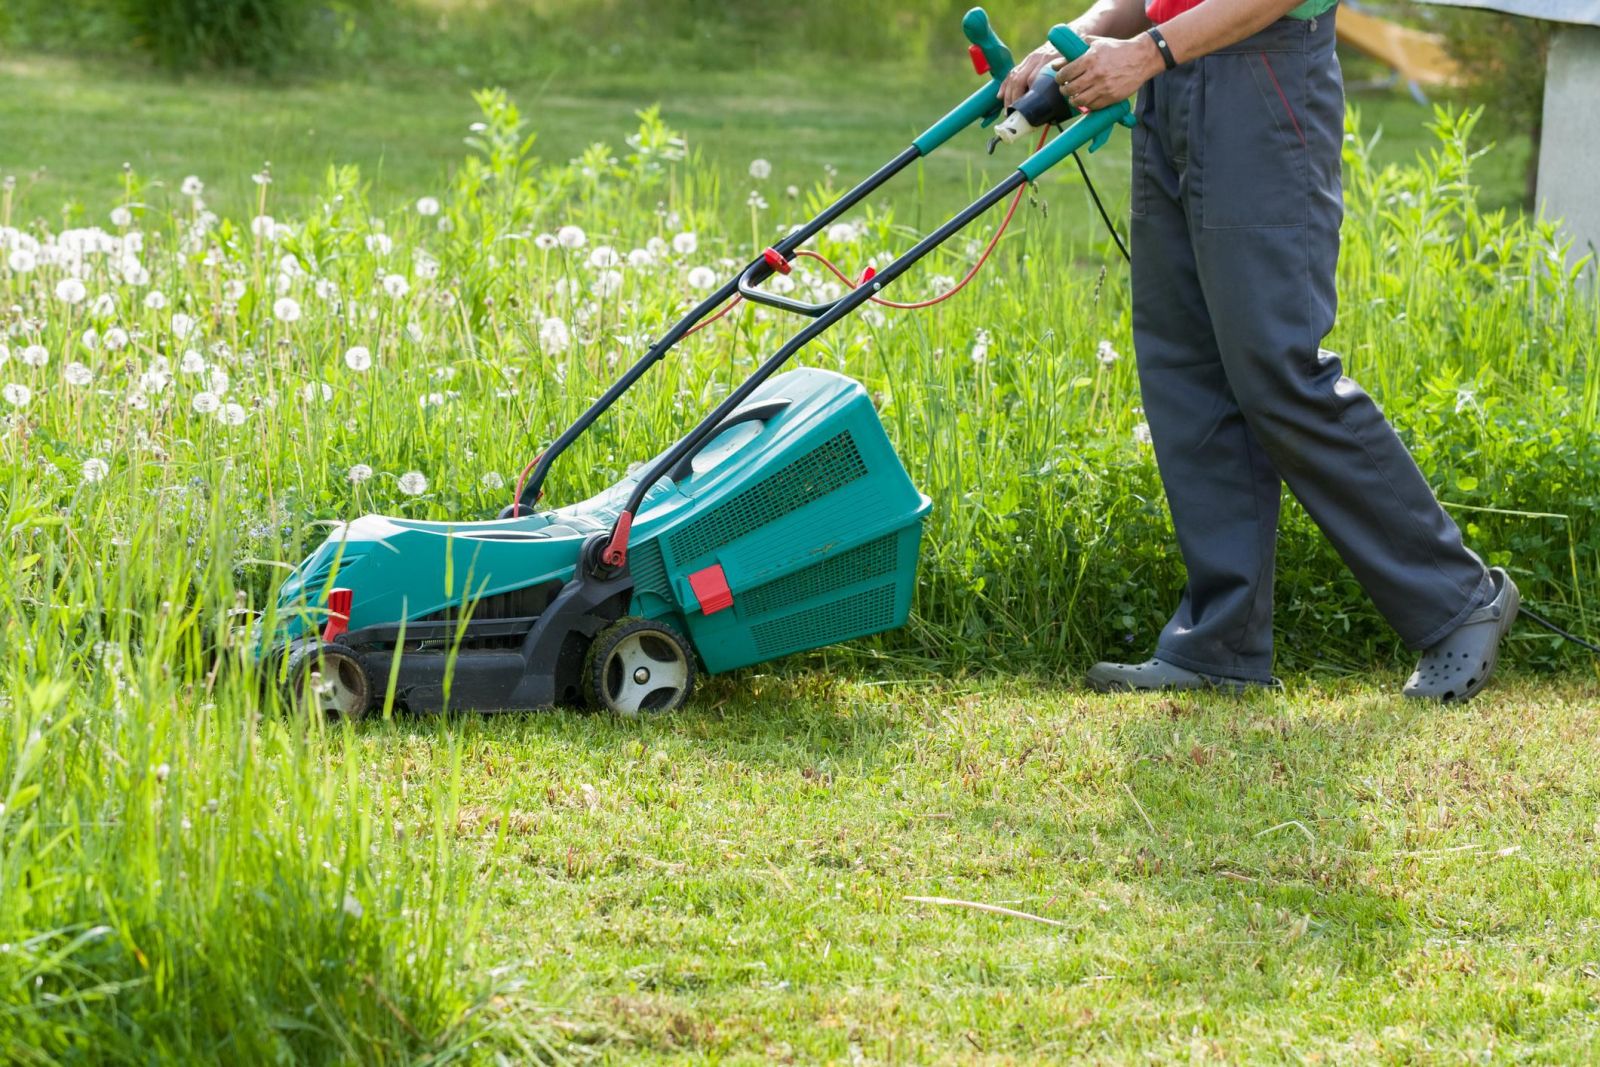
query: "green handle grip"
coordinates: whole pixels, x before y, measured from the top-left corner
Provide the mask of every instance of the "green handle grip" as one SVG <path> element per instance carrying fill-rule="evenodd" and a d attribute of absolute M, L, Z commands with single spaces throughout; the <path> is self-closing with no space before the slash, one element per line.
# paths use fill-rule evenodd
<path fill-rule="evenodd" d="M 973 7 L 963 18 L 962 27 L 967 39 L 981 50 L 990 69 L 991 76 L 997 82 L 1002 81 L 1015 64 L 1010 50 L 993 31 L 988 15 L 982 7 Z"/>
<path fill-rule="evenodd" d="M 1077 60 L 1088 52 L 1088 45 L 1079 35 L 1066 24 L 1056 24 L 1047 35 L 1048 42 L 1069 61 Z"/>
<path fill-rule="evenodd" d="M 979 6 L 968 11 L 963 20 L 963 30 L 967 37 L 982 53 L 989 67 L 989 82 L 931 126 L 913 142 L 923 155 L 929 154 L 975 121 L 987 124 L 1000 116 L 1002 109 L 999 94 L 1001 84 L 1014 66 L 1013 54 L 994 32 L 986 12 Z"/>

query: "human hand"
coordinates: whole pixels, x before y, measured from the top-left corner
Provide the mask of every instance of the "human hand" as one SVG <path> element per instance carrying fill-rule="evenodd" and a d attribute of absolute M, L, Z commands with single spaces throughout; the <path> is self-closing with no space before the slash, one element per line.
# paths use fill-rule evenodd
<path fill-rule="evenodd" d="M 1069 104 L 1079 109 L 1096 110 L 1129 98 L 1148 80 L 1166 68 L 1156 42 L 1147 34 L 1142 33 L 1129 41 L 1096 36 L 1085 38 L 1090 51 L 1066 65 L 1057 73 L 1057 79 Z"/>
<path fill-rule="evenodd" d="M 1007 107 L 1012 106 L 1027 93 L 1040 71 L 1049 64 L 1059 61 L 1062 57 L 1060 52 L 1047 42 L 1027 55 L 1019 64 L 1015 65 L 1004 81 L 1001 88 L 1001 99 Z"/>

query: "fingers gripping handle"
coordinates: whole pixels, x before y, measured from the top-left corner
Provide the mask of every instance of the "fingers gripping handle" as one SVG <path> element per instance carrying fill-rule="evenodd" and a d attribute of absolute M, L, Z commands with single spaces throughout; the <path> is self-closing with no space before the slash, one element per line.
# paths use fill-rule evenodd
<path fill-rule="evenodd" d="M 985 10 L 981 7 L 973 7 L 963 18 L 962 27 L 967 38 L 982 54 L 989 69 L 988 73 L 997 84 L 1004 79 L 1014 65 L 1013 54 L 995 33 Z"/>

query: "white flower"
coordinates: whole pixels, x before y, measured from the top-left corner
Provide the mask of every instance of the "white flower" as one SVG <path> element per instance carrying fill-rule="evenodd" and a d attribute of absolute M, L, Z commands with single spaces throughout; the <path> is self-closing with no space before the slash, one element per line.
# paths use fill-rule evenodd
<path fill-rule="evenodd" d="M 400 490 L 408 496 L 418 496 L 426 492 L 428 485 L 428 481 L 425 475 L 417 471 L 409 471 L 400 476 L 397 483 Z"/>
<path fill-rule="evenodd" d="M 81 362 L 74 361 L 67 364 L 63 372 L 64 378 L 69 385 L 80 387 L 90 384 L 93 379 L 93 373 L 89 367 Z"/>
<path fill-rule="evenodd" d="M 372 466 L 362 463 L 358 463 L 350 467 L 347 473 L 347 480 L 353 484 L 360 484 L 370 479 L 374 472 Z"/>
<path fill-rule="evenodd" d="M 203 357 L 200 352 L 189 348 L 183 354 L 180 360 L 179 367 L 180 371 L 186 374 L 196 374 L 204 370 L 205 365 Z"/>
<path fill-rule="evenodd" d="M 89 313 L 96 317 L 103 318 L 114 314 L 116 307 L 115 301 L 109 293 L 101 293 L 89 304 Z"/>
<path fill-rule="evenodd" d="M 32 367 L 42 367 L 48 364 L 50 352 L 43 345 L 33 344 L 23 348 L 18 357 L 23 364 Z"/>
<path fill-rule="evenodd" d="M 191 406 L 194 411 L 201 414 L 207 414 L 217 411 L 220 405 L 220 400 L 217 394 L 207 391 L 203 391 L 196 394 L 191 401 Z"/>
<path fill-rule="evenodd" d="M 224 282 L 222 291 L 225 300 L 236 302 L 244 296 L 247 288 L 244 281 L 237 279 L 231 279 Z"/>
<path fill-rule="evenodd" d="M 252 234 L 257 237 L 271 239 L 275 236 L 276 224 L 271 215 L 261 215 L 253 218 L 250 226 Z"/>
<path fill-rule="evenodd" d="M 973 363 L 980 365 L 987 361 L 991 339 L 988 331 L 981 328 L 976 331 L 974 343 L 971 350 L 970 356 Z"/>
<path fill-rule="evenodd" d="M 835 223 L 826 230 L 827 240 L 838 243 L 853 243 L 859 240 L 860 234 L 858 227 L 852 223 Z"/>
<path fill-rule="evenodd" d="M 119 351 L 127 346 L 130 339 L 127 331 L 120 327 L 111 327 L 104 335 L 103 340 L 107 351 Z"/>
<path fill-rule="evenodd" d="M 8 258 L 8 265 L 11 271 L 21 274 L 31 272 L 37 265 L 37 256 L 33 251 L 23 248 L 17 248 L 12 251 Z"/>
<path fill-rule="evenodd" d="M 587 237 L 585 233 L 580 227 L 573 225 L 568 225 L 560 228 L 556 235 L 558 243 L 562 246 L 569 249 L 578 249 L 584 247 L 587 242 Z"/>
<path fill-rule="evenodd" d="M 799 187 L 791 184 L 785 188 L 785 195 L 791 199 L 798 199 L 802 192 Z"/>
<path fill-rule="evenodd" d="M 56 286 L 54 292 L 57 299 L 74 306 L 84 300 L 87 295 L 87 291 L 82 281 L 76 278 L 69 277 L 61 280 Z"/>
<path fill-rule="evenodd" d="M 313 403 L 319 400 L 326 401 L 331 399 L 333 395 L 333 390 L 331 386 L 325 383 L 309 382 L 300 389 L 299 394 L 303 400 L 309 403 Z"/>
<path fill-rule="evenodd" d="M 384 290 L 390 297 L 396 299 L 403 298 L 409 291 L 409 284 L 405 278 L 397 274 L 389 274 L 384 277 L 381 283 Z"/>
<path fill-rule="evenodd" d="M 749 173 L 752 178 L 758 180 L 764 180 L 770 177 L 772 170 L 770 162 L 763 158 L 759 158 L 752 160 L 749 166 Z"/>
<path fill-rule="evenodd" d="M 616 295 L 623 286 L 623 276 L 621 272 L 616 270 L 606 270 L 601 273 L 594 284 L 593 289 L 596 295 L 605 298 Z"/>
<path fill-rule="evenodd" d="M 219 367 L 211 367 L 208 376 L 208 384 L 210 391 L 220 396 L 225 394 L 229 390 L 230 381 L 227 372 Z"/>
<path fill-rule="evenodd" d="M 693 255 L 698 249 L 698 238 L 696 232 L 683 232 L 673 236 L 671 244 L 673 251 L 680 255 Z"/>
<path fill-rule="evenodd" d="M 650 267 L 654 262 L 654 255 L 646 248 L 636 248 L 628 253 L 626 261 L 629 266 L 636 269 Z"/>
<path fill-rule="evenodd" d="M 145 296 L 143 303 L 146 308 L 152 310 L 161 310 L 167 306 L 167 299 L 164 293 L 158 290 L 153 290 Z"/>
<path fill-rule="evenodd" d="M 110 219 L 112 224 L 120 228 L 129 226 L 133 220 L 132 212 L 125 206 L 117 206 L 110 213 Z"/>
<path fill-rule="evenodd" d="M 389 236 L 383 233 L 372 233 L 365 238 L 365 247 L 379 257 L 386 256 L 392 250 L 393 242 Z"/>
<path fill-rule="evenodd" d="M 293 323 L 299 320 L 301 316 L 301 308 L 297 301 L 289 297 L 281 297 L 273 303 L 273 313 L 275 318 L 286 323 Z"/>
<path fill-rule="evenodd" d="M 598 269 L 615 267 L 621 262 L 621 258 L 613 246 L 607 245 L 598 245 L 591 252 L 588 258 L 588 266 Z"/>
<path fill-rule="evenodd" d="M 1136 444 L 1143 446 L 1151 444 L 1153 439 L 1151 431 L 1147 422 L 1141 422 L 1134 427 L 1132 433 L 1133 438 Z"/>
<path fill-rule="evenodd" d="M 85 330 L 81 337 L 81 342 L 86 349 L 93 350 L 99 349 L 100 344 L 100 334 L 92 327 Z"/>
<path fill-rule="evenodd" d="M 496 472 L 489 472 L 482 475 L 481 482 L 484 488 L 491 490 L 499 490 L 504 488 L 505 482 L 503 476 Z"/>
<path fill-rule="evenodd" d="M 659 259 L 663 257 L 668 253 L 669 247 L 666 241 L 658 236 L 653 236 L 646 241 L 645 249 L 653 259 Z"/>
<path fill-rule="evenodd" d="M 128 284 L 137 287 L 141 287 L 149 283 L 150 277 L 149 271 L 141 264 L 137 260 L 129 259 L 122 264 L 122 273 L 124 281 Z"/>
<path fill-rule="evenodd" d="M 0 390 L 0 394 L 12 407 L 23 408 L 31 401 L 32 393 L 28 386 L 18 383 L 8 383 Z"/>
<path fill-rule="evenodd" d="M 280 274 L 291 278 L 295 278 L 304 275 L 305 271 L 298 257 L 293 254 L 285 254 L 279 258 L 278 267 Z"/>
<path fill-rule="evenodd" d="M 1463 387 L 1458 389 L 1456 397 L 1455 414 L 1461 414 L 1465 411 L 1477 407 L 1475 392 L 1470 388 Z"/>
<path fill-rule="evenodd" d="M 149 402 L 145 392 L 135 387 L 130 389 L 125 398 L 126 405 L 133 410 L 146 410 L 149 406 Z"/>
<path fill-rule="evenodd" d="M 372 366 L 372 358 L 369 348 L 358 345 L 348 349 L 344 355 L 344 361 L 348 368 L 357 372 L 365 372 Z"/>
<path fill-rule="evenodd" d="M 565 352 L 570 345 L 571 338 L 567 325 L 561 318 L 552 316 L 543 320 L 539 332 L 541 347 L 549 354 L 555 355 Z"/>
<path fill-rule="evenodd" d="M 703 266 L 697 266 L 687 272 L 687 281 L 691 288 L 704 291 L 716 285 L 717 275 L 711 268 Z"/>
<path fill-rule="evenodd" d="M 426 251 L 418 250 L 414 257 L 414 272 L 417 277 L 426 280 L 431 280 L 438 277 L 440 270 L 439 261 Z"/>
<path fill-rule="evenodd" d="M 757 190 L 752 190 L 747 198 L 747 206 L 757 211 L 765 210 L 770 206 L 765 198 Z"/>
<path fill-rule="evenodd" d="M 217 420 L 227 426 L 240 426 L 248 419 L 248 412 L 241 404 L 234 402 L 229 402 L 222 405 L 217 412 Z"/>
<path fill-rule="evenodd" d="M 180 191 L 183 195 L 191 197 L 199 197 L 204 192 L 204 184 L 195 174 L 184 177 L 180 185 Z"/>
<path fill-rule="evenodd" d="M 1102 339 L 1098 344 L 1096 352 L 1099 362 L 1105 366 L 1111 366 L 1121 357 L 1110 341 Z"/>
<path fill-rule="evenodd" d="M 187 338 L 193 331 L 195 327 L 195 320 L 190 316 L 181 312 L 173 315 L 171 321 L 171 331 L 179 339 Z"/>
<path fill-rule="evenodd" d="M 96 483 L 102 480 L 109 471 L 109 464 L 103 459 L 96 457 L 85 460 L 81 467 L 81 476 L 84 483 Z"/>
<path fill-rule="evenodd" d="M 542 251 L 548 251 L 558 247 L 559 243 L 558 238 L 554 235 L 547 233 L 540 233 L 534 239 L 534 243 L 535 247 Z"/>
<path fill-rule="evenodd" d="M 440 201 L 436 198 L 429 196 L 419 198 L 416 202 L 415 208 L 419 215 L 426 217 L 437 216 L 441 209 Z"/>

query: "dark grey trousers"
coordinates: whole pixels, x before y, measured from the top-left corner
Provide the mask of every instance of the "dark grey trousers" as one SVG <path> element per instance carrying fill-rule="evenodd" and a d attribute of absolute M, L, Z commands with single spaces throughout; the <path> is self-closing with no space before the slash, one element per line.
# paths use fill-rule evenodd
<path fill-rule="evenodd" d="M 1161 634 L 1157 657 L 1192 670 L 1259 681 L 1271 677 L 1273 573 L 1282 480 L 1294 492 L 1404 642 L 1415 649 L 1434 645 L 1490 594 L 1491 581 L 1378 407 L 1321 345 L 1335 321 L 1344 102 L 1332 11 L 1316 20 L 1282 20 L 1238 44 L 1160 75 L 1141 91 L 1133 143 L 1132 222 L 1133 331 L 1144 406 L 1188 578 L 1178 609 Z"/>

